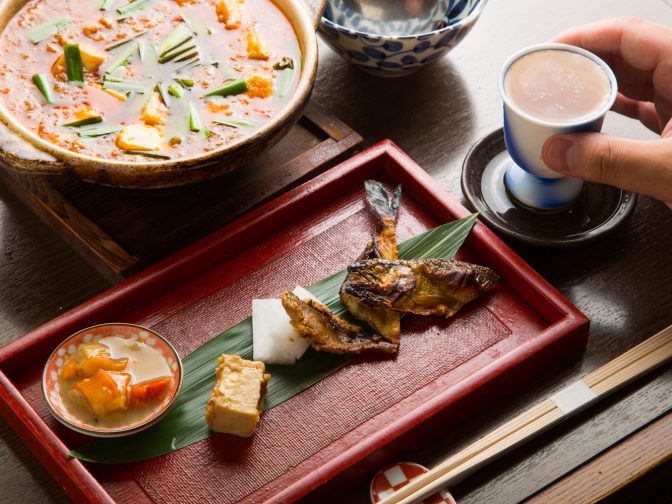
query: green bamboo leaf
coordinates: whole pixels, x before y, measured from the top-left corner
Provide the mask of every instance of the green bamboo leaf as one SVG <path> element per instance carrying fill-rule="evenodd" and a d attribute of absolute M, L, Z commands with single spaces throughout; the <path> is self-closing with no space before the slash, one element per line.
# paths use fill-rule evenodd
<path fill-rule="evenodd" d="M 251 318 L 247 318 L 201 346 L 184 359 L 184 378 L 182 391 L 174 408 L 161 422 L 147 430 L 129 437 L 112 439 L 97 439 L 82 447 L 71 451 L 71 455 L 85 461 L 101 463 L 126 463 L 144 460 L 168 453 L 202 440 L 214 434 L 207 426 L 204 419 L 205 406 L 213 388 L 216 359 L 222 353 L 235 354 L 247 359 L 252 359 L 252 327 Z M 337 370 L 351 360 L 351 356 L 330 354 L 309 349 L 297 363 L 291 366 L 271 365 L 266 367 L 272 378 L 268 385 L 265 407 L 271 409 L 301 392 Z M 477 213 L 462 219 L 445 224 L 414 237 L 400 244 L 398 248 L 400 257 L 406 259 L 452 258 L 467 237 L 475 222 Z M 315 284 L 308 289 L 335 313 L 342 314 L 346 311 L 337 295 L 347 271 L 341 271 Z"/>

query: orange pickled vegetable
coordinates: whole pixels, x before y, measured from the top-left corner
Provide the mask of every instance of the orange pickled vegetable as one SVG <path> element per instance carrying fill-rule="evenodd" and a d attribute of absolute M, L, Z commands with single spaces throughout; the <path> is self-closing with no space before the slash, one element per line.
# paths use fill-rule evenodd
<path fill-rule="evenodd" d="M 99 369 L 93 376 L 84 379 L 74 384 L 73 388 L 80 393 L 84 397 L 83 405 L 87 407 L 94 413 L 101 416 L 113 411 L 128 409 L 129 386 L 131 378 L 130 374 L 107 371 Z"/>
<path fill-rule="evenodd" d="M 140 406 L 144 406 L 150 403 L 163 399 L 170 389 L 172 380 L 170 377 L 161 377 L 130 386 L 130 401 L 131 407 Z"/>
<path fill-rule="evenodd" d="M 79 369 L 78 375 L 84 377 L 89 377 L 95 374 L 98 370 L 115 371 L 125 371 L 129 358 L 113 359 L 106 357 L 92 357 L 82 362 Z"/>

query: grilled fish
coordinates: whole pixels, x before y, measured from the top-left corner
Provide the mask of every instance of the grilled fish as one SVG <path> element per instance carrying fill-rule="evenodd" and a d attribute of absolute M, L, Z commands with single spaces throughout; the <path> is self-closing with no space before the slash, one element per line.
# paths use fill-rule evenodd
<path fill-rule="evenodd" d="M 368 202 L 378 218 L 380 230 L 378 235 L 369 243 L 357 261 L 360 262 L 373 259 L 397 259 L 398 255 L 395 223 L 400 203 L 401 193 L 401 186 L 397 187 L 391 198 L 380 182 L 367 180 L 365 186 Z M 342 302 L 354 317 L 365 322 L 386 339 L 394 344 L 398 345 L 400 337 L 400 316 L 398 312 L 381 305 L 369 305 L 360 303 L 359 299 L 350 295 L 342 288 L 339 294 Z"/>
<path fill-rule="evenodd" d="M 291 323 L 298 335 L 310 341 L 312 347 L 319 351 L 341 354 L 357 354 L 368 351 L 389 354 L 397 354 L 399 346 L 386 341 L 376 334 L 370 338 L 365 335 L 361 327 L 354 325 L 335 315 L 325 306 L 311 299 L 303 301 L 291 292 L 287 291 L 282 294 L 282 304 L 290 319 Z"/>
<path fill-rule="evenodd" d="M 364 183 L 368 202 L 378 218 L 380 226 L 380 232 L 366 247 L 364 251 L 357 260 L 360 261 L 377 258 L 388 259 L 398 259 L 396 232 L 396 220 L 401 198 L 401 184 L 397 187 L 393 195 L 390 197 L 384 187 L 378 181 L 368 180 Z"/>
<path fill-rule="evenodd" d="M 341 298 L 346 297 L 354 304 L 375 310 L 381 307 L 403 313 L 413 313 L 423 315 L 442 315 L 446 317 L 452 316 L 465 304 L 491 289 L 500 278 L 492 269 L 486 267 L 447 259 L 429 259 L 416 261 L 400 260 L 372 259 L 356 263 L 348 267 L 348 274 L 341 288 Z M 374 326 L 375 330 L 380 331 L 378 327 Z"/>

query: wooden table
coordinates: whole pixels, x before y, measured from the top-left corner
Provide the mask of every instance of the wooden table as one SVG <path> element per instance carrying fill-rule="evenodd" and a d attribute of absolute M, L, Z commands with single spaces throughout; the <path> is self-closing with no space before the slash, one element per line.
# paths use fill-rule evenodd
<path fill-rule="evenodd" d="M 547 39 L 570 26 L 617 15 L 632 15 L 672 25 L 672 6 L 661 0 L 635 2 L 628 0 L 566 0 L 548 3 L 535 0 L 491 0 L 473 31 L 449 57 L 409 78 L 385 81 L 358 72 L 321 44 L 321 60 L 314 98 L 361 134 L 367 145 L 388 137 L 403 148 L 451 193 L 461 199 L 459 178 L 462 160 L 472 143 L 501 125 L 501 102 L 497 90 L 497 75 L 502 62 L 515 50 Z M 660 203 L 643 196 L 632 217 L 616 235 L 586 247 L 565 251 L 544 251 L 513 244 L 515 250 L 592 319 L 591 336 L 583 356 L 529 385 L 477 418 L 417 453 L 416 461 L 430 465 L 659 330 L 672 323 L 672 212 Z M 672 407 L 672 369 L 668 367 L 641 381 L 472 476 L 453 490 L 461 502 L 515 502 L 528 498 L 628 436 L 637 434 L 601 457 L 618 456 L 625 466 L 635 459 L 639 446 L 655 446 L 656 437 L 669 438 L 669 417 L 662 418 Z M 107 288 L 108 284 L 38 220 L 5 188 L 0 186 L 0 344 L 6 343 Z M 0 502 L 64 502 L 68 499 L 5 423 L 0 422 Z M 646 478 L 647 499 L 670 499 L 669 464 Z M 654 138 L 643 127 L 629 120 L 610 115 L 604 128 L 609 132 L 637 138 Z M 367 502 L 367 489 L 360 489 L 347 502 Z M 666 459 L 669 450 L 660 449 L 653 462 Z M 581 467 L 585 477 L 593 466 Z M 563 492 L 558 486 L 546 490 Z M 590 464 L 601 464 L 599 457 Z"/>

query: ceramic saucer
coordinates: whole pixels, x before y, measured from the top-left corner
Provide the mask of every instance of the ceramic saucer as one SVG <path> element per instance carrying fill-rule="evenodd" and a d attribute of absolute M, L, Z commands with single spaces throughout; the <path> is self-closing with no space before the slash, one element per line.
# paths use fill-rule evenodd
<path fill-rule="evenodd" d="M 588 182 L 584 183 L 581 193 L 572 205 L 555 210 L 539 210 L 530 208 L 513 199 L 505 187 L 504 178 L 507 168 L 512 161 L 506 150 L 502 128 L 488 135 L 471 148 L 464 161 L 461 180 L 463 194 L 472 208 L 480 213 L 480 218 L 499 234 L 539 247 L 564 248 L 585 244 L 613 231 L 631 215 L 637 203 L 637 195 L 611 186 Z"/>

